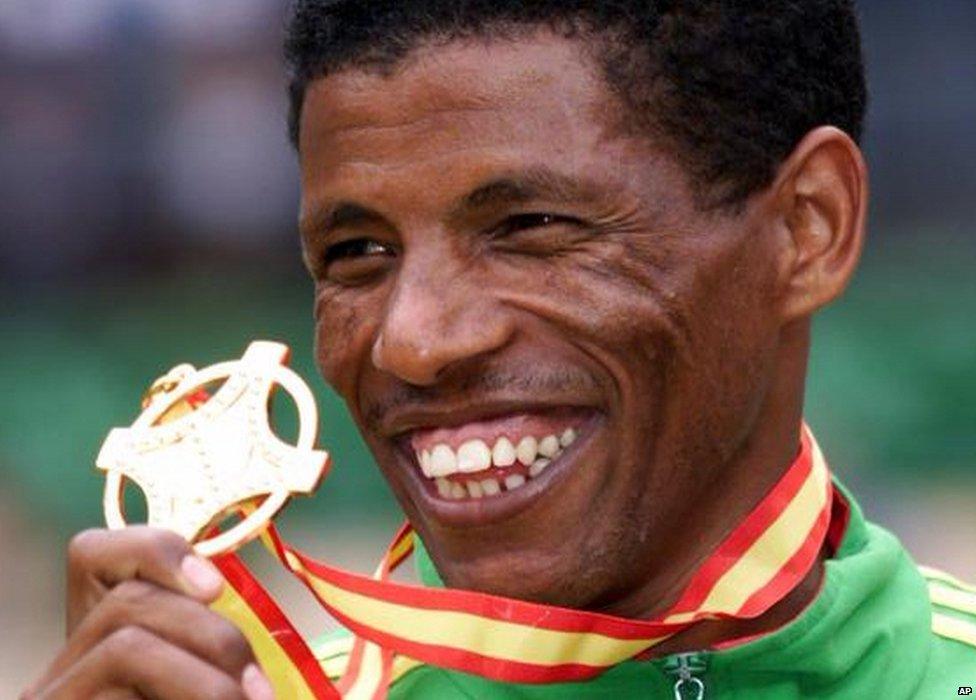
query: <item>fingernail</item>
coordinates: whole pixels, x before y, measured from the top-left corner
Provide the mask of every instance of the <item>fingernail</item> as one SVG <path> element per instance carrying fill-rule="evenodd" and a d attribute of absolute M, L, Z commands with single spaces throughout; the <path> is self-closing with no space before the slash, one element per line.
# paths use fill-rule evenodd
<path fill-rule="evenodd" d="M 256 664 L 251 663 L 244 670 L 242 676 L 242 684 L 245 695 L 250 700 L 274 700 L 274 692 L 270 683 L 264 674 Z"/>
<path fill-rule="evenodd" d="M 215 596 L 219 594 L 224 584 L 224 580 L 219 570 L 209 561 L 194 555 L 186 555 L 181 562 L 181 570 L 185 578 L 198 593 L 208 596 Z"/>

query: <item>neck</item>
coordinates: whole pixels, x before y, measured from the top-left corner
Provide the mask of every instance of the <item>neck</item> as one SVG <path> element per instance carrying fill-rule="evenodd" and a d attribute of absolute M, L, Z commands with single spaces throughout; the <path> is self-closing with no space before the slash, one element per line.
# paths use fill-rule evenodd
<path fill-rule="evenodd" d="M 821 587 L 824 574 L 824 562 L 828 556 L 825 546 L 812 569 L 802 581 L 779 602 L 759 617 L 751 619 L 712 620 L 699 623 L 661 643 L 653 651 L 655 657 L 709 649 L 739 640 L 763 635 L 771 632 L 785 625 L 802 613 L 815 598 Z"/>

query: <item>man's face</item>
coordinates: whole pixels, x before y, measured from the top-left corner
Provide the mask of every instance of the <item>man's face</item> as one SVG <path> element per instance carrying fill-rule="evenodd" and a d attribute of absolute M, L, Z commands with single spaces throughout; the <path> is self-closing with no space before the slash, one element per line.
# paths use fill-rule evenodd
<path fill-rule="evenodd" d="M 770 240 L 753 205 L 736 215 L 699 212 L 683 167 L 652 139 L 621 129 L 621 110 L 578 43 L 542 34 L 517 41 L 457 43 L 416 51 L 392 75 L 349 69 L 316 81 L 308 89 L 301 128 L 302 226 L 305 253 L 316 280 L 317 359 L 324 376 L 345 401 L 397 497 L 449 585 L 571 606 L 610 609 L 649 576 L 695 563 L 683 559 L 726 503 L 724 465 L 749 437 L 772 369 L 777 339 Z"/>

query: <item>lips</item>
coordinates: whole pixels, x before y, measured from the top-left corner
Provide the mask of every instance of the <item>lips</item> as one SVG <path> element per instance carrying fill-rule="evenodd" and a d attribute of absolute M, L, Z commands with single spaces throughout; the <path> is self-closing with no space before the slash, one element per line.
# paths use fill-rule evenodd
<path fill-rule="evenodd" d="M 515 496 L 528 496 L 552 465 L 559 464 L 565 451 L 577 442 L 588 426 L 594 412 L 568 408 L 514 412 L 446 427 L 425 427 L 412 430 L 401 438 L 401 453 L 411 457 L 411 481 L 419 482 L 425 500 L 429 500 L 436 509 L 441 504 L 453 506 L 452 510 L 466 506 L 485 512 L 502 506 L 499 502 L 517 500 Z"/>

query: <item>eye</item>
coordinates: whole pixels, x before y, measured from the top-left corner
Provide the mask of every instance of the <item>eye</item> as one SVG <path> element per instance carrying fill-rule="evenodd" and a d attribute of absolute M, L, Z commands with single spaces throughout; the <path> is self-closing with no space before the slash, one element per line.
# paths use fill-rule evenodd
<path fill-rule="evenodd" d="M 357 238 L 338 242 L 326 248 L 321 257 L 319 275 L 330 282 L 349 286 L 367 283 L 375 278 L 387 268 L 389 260 L 396 256 L 396 252 L 392 246 L 369 238 Z"/>
<path fill-rule="evenodd" d="M 579 223 L 575 218 L 546 213 L 525 213 L 509 216 L 491 231 L 492 236 L 502 238 L 521 231 L 547 227 L 556 224 Z"/>
<path fill-rule="evenodd" d="M 393 255 L 392 250 L 387 246 L 372 239 L 360 238 L 346 240 L 328 247 L 325 251 L 323 257 L 323 262 L 327 265 L 338 260 L 381 255 Z"/>
<path fill-rule="evenodd" d="M 568 251 L 584 237 L 590 235 L 591 229 L 585 222 L 572 216 L 548 213 L 519 213 L 507 217 L 488 231 L 487 237 L 492 248 L 497 251 L 523 255 L 547 257 L 551 255 Z"/>

